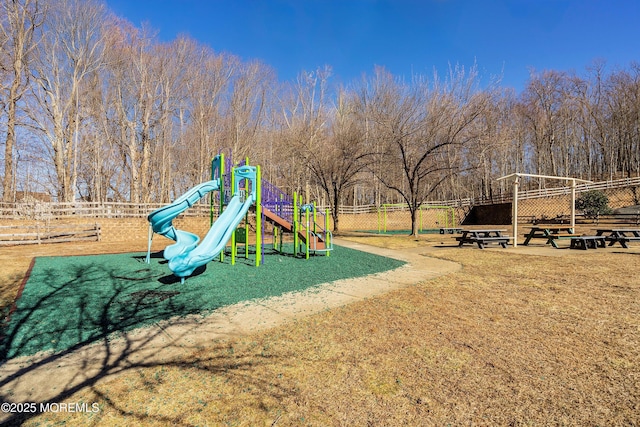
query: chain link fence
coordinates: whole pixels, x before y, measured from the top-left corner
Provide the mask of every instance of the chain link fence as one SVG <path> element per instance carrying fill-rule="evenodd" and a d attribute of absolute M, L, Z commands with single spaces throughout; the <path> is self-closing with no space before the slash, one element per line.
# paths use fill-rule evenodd
<path fill-rule="evenodd" d="M 628 187 L 597 190 L 605 194 L 609 201 L 608 206 L 613 210 L 611 214 L 599 215 L 595 217 L 587 216 L 576 210 L 576 224 L 598 224 L 602 223 L 621 224 L 640 224 L 640 204 L 638 198 L 640 194 L 639 186 L 630 186 Z M 518 222 L 535 224 L 540 223 L 566 223 L 570 221 L 572 199 L 569 193 L 564 195 L 526 199 L 518 201 Z M 579 198 L 581 193 L 577 193 L 575 198 Z"/>
<path fill-rule="evenodd" d="M 500 199 L 504 203 L 492 203 L 486 200 L 479 201 L 447 202 L 450 206 L 432 207 L 423 207 L 417 212 L 416 221 L 418 229 L 422 233 L 438 232 L 439 228 L 455 227 L 465 223 L 474 206 L 482 206 L 484 211 L 494 212 L 493 217 L 500 218 L 497 222 L 491 220 L 491 215 L 483 215 L 481 222 L 472 222 L 472 224 L 511 224 L 511 200 Z M 411 215 L 406 205 L 384 205 L 379 207 L 373 206 L 362 206 L 355 208 L 346 207 L 339 212 L 339 231 L 356 231 L 382 233 L 407 232 L 411 231 Z M 569 186 L 532 192 L 519 193 L 518 210 L 518 223 L 526 225 L 547 224 L 566 224 L 570 223 L 572 198 Z M 640 185 L 635 180 L 627 186 L 615 186 L 611 188 L 601 185 L 582 186 L 576 194 L 576 199 L 585 191 L 595 190 L 602 191 L 608 198 L 613 213 L 596 217 L 584 216 L 581 211 L 576 211 L 576 223 L 581 224 L 629 224 L 640 225 Z"/>
<path fill-rule="evenodd" d="M 361 232 L 385 234 L 406 233 L 411 232 L 411 214 L 406 205 L 389 205 L 360 207 L 356 209 L 346 208 L 340 211 L 339 217 L 338 230 L 344 232 Z M 437 205 L 433 206 L 422 206 L 416 213 L 416 224 L 419 233 L 438 233 L 440 228 L 450 228 L 459 226 L 470 208 L 464 209 L 460 207 Z M 334 221 L 329 221 L 332 228 Z"/>

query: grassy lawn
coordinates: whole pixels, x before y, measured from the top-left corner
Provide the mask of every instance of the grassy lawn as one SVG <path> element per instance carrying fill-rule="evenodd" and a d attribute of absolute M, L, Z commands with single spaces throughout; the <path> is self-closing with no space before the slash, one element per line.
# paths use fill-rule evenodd
<path fill-rule="evenodd" d="M 64 397 L 63 402 L 98 402 L 102 410 L 94 414 L 45 413 L 32 418 L 25 425 L 182 425 L 293 426 L 362 425 L 385 426 L 428 425 L 640 425 L 640 280 L 633 272 L 640 267 L 640 255 L 623 251 L 564 251 L 561 256 L 540 256 L 506 251 L 469 248 L 440 248 L 429 255 L 463 264 L 461 271 L 315 315 L 258 333 L 214 341 L 175 360 L 127 369 Z M 438 236 L 421 237 L 419 241 L 403 236 L 364 238 L 360 240 L 399 249 L 433 245 Z"/>

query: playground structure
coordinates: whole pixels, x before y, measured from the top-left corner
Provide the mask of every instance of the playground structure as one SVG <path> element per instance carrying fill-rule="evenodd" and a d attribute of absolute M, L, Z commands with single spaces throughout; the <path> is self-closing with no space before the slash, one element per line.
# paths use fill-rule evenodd
<path fill-rule="evenodd" d="M 417 224 L 419 233 L 440 228 L 456 228 L 456 215 L 455 210 L 452 206 L 429 205 L 421 205 L 418 210 Z M 399 223 L 391 218 L 396 213 L 404 213 L 404 217 L 408 215 L 407 204 L 383 204 L 377 210 L 378 233 L 380 234 L 400 228 L 405 228 L 411 225 L 410 218 L 402 218 Z"/>
<path fill-rule="evenodd" d="M 263 262 L 265 243 L 265 221 L 273 226 L 273 250 L 283 252 L 283 235 L 289 233 L 293 235 L 293 255 L 303 254 L 308 259 L 310 254 L 322 253 L 328 256 L 333 248 L 331 231 L 329 231 L 328 212 L 319 213 L 314 204 L 304 204 L 295 192 L 292 197 L 262 178 L 260 166 L 250 166 L 247 159 L 233 167 L 226 163 L 224 155 L 220 154 L 212 159 L 211 180 L 195 186 L 169 204 L 150 213 L 147 217 L 149 223 L 148 246 L 146 262 L 150 262 L 151 245 L 154 234 L 159 234 L 176 242 L 165 248 L 163 255 L 174 275 L 180 278 L 182 282 L 198 268 L 218 257 L 223 261 L 226 247 L 230 245 L 231 264 L 235 264 L 239 243 L 244 244 L 245 258 L 249 258 L 249 211 L 255 212 L 255 265 L 259 266 Z M 174 228 L 172 221 L 180 214 L 211 192 L 210 227 L 202 241 L 196 234 Z M 218 212 L 215 204 L 216 193 Z M 239 226 L 244 222 L 244 227 Z"/>

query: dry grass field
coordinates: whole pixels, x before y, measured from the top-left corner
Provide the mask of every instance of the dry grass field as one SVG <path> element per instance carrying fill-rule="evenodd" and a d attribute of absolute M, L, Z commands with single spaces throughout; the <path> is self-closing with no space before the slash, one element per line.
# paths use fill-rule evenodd
<path fill-rule="evenodd" d="M 453 242 L 452 236 L 426 235 L 417 240 L 407 236 L 349 238 L 398 250 L 413 250 L 424 254 L 425 264 L 435 257 L 461 263 L 462 270 L 335 309 L 314 314 L 265 331 L 219 339 L 161 362 L 107 373 L 94 384 L 65 394 L 60 402 L 97 402 L 101 410 L 96 413 L 43 413 L 27 420 L 25 425 L 160 426 L 302 426 L 580 425 L 632 426 L 640 424 L 640 280 L 635 273 L 640 267 L 640 251 L 616 248 L 582 251 L 544 247 L 532 252 L 524 248 L 485 250 L 449 247 Z M 95 243 L 88 247 L 53 245 L 30 248 L 1 248 L 0 253 L 3 304 L 12 299 L 33 255 L 144 250 L 125 245 Z"/>

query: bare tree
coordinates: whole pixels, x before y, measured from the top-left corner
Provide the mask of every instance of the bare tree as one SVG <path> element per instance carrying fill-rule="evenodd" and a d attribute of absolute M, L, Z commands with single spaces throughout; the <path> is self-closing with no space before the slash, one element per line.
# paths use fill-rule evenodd
<path fill-rule="evenodd" d="M 640 67 L 637 63 L 606 75 L 603 64 L 595 64 L 586 78 L 554 69 L 532 74 L 521 95 L 494 87 L 478 90 L 475 67 L 467 71 L 455 66 L 444 79 L 413 76 L 405 82 L 380 68 L 349 90 L 331 91 L 329 66 L 301 73 L 295 82 L 277 82 L 271 69 L 260 62 L 244 62 L 234 55 L 219 54 L 185 37 L 161 44 L 148 27 L 137 28 L 125 20 L 106 15 L 104 4 L 91 0 L 0 0 L 0 104 L 4 149 L 3 200 L 11 200 L 17 184 L 23 187 L 32 176 L 50 173 L 49 191 L 65 202 L 78 196 L 92 200 L 165 201 L 208 176 L 210 158 L 219 151 L 231 152 L 236 160 L 249 156 L 253 162 L 264 164 L 267 177 L 290 192 L 306 193 L 306 199 L 329 200 L 338 230 L 338 207 L 351 198 L 378 202 L 406 202 L 414 219 L 421 204 L 428 199 L 491 196 L 506 189 L 493 178 L 514 170 L 591 178 L 640 175 Z M 35 160 L 31 170 L 22 169 L 24 154 Z M 32 149 L 34 144 L 18 143 L 38 139 L 45 149 Z"/>
<path fill-rule="evenodd" d="M 341 90 L 337 96 L 337 105 L 327 132 L 317 136 L 316 144 L 304 148 L 301 153 L 306 165 L 310 170 L 316 182 L 325 193 L 329 202 L 335 232 L 339 232 L 339 210 L 346 192 L 359 182 L 363 171 L 367 169 L 374 157 L 365 141 L 365 133 L 362 124 L 363 115 L 358 111 L 357 106 L 356 94 Z"/>
<path fill-rule="evenodd" d="M 180 153 L 198 161 L 189 164 L 187 168 L 181 169 L 191 176 L 192 182 L 200 182 L 208 178 L 211 158 L 221 149 L 225 95 L 230 91 L 229 86 L 239 64 L 239 60 L 233 56 L 222 54 L 216 54 L 208 48 L 196 45 L 192 47 L 192 58 L 186 65 L 187 71 L 186 82 L 187 90 L 185 103 L 180 107 L 179 117 L 180 125 L 184 130 L 180 134 L 181 139 L 175 150 Z"/>
<path fill-rule="evenodd" d="M 487 98 L 486 108 L 479 115 L 476 123 L 477 127 L 476 137 L 465 151 L 467 157 L 464 161 L 474 173 L 464 173 L 464 179 L 460 180 L 460 174 L 452 174 L 448 181 L 455 181 L 448 190 L 456 192 L 444 193 L 444 197 L 451 199 L 480 196 L 490 198 L 505 191 L 510 192 L 510 188 L 504 188 L 504 181 L 495 181 L 499 176 L 503 176 L 522 169 L 522 159 L 524 151 L 520 142 L 515 136 L 516 126 L 514 111 L 515 95 L 512 90 L 495 87 L 489 87 L 483 90 Z M 458 154 L 455 146 L 451 146 L 448 151 L 450 156 Z M 457 163 L 452 160 L 452 164 Z"/>
<path fill-rule="evenodd" d="M 124 176 L 122 181 L 127 184 L 126 197 L 131 202 L 140 203 L 145 196 L 147 190 L 143 184 L 148 178 L 152 152 L 152 122 L 157 120 L 158 114 L 156 107 L 159 82 L 155 78 L 152 71 L 153 61 L 152 49 L 154 36 L 149 28 L 136 29 L 128 21 L 114 21 L 108 32 L 107 49 L 110 86 L 109 100 L 113 110 L 113 126 Z"/>
<path fill-rule="evenodd" d="M 477 136 L 475 127 L 477 118 L 487 107 L 487 97 L 481 92 L 475 91 L 476 74 L 474 69 L 467 75 L 462 68 L 451 70 L 449 81 L 441 82 L 436 77 L 430 86 L 425 78 L 416 76 L 409 85 L 396 79 L 383 69 L 377 69 L 374 78 L 362 93 L 361 99 L 375 126 L 375 133 L 381 137 L 383 150 L 379 153 L 388 166 L 377 174 L 384 185 L 398 193 L 408 205 L 412 224 L 411 235 L 417 235 L 417 213 L 419 208 L 447 177 L 463 168 L 465 164 L 452 164 L 447 151 L 452 148 L 461 150 Z"/>
<path fill-rule="evenodd" d="M 35 94 L 41 110 L 33 117 L 47 141 L 51 144 L 53 165 L 55 170 L 58 198 L 63 201 L 74 201 L 78 164 L 78 151 L 81 137 L 80 133 L 82 124 L 81 105 L 87 77 L 97 70 L 102 64 L 102 26 L 105 21 L 105 10 L 103 5 L 91 1 L 75 0 L 59 0 L 51 3 L 51 8 L 44 25 L 44 35 L 38 46 L 38 50 L 34 65 L 36 80 Z"/>
<path fill-rule="evenodd" d="M 233 154 L 234 158 L 239 159 L 256 154 L 258 150 L 257 148 L 258 138 L 263 122 L 268 90 L 273 75 L 271 69 L 259 62 L 249 62 L 237 67 L 237 71 L 232 79 L 227 107 L 225 127 L 222 144 Z"/>
<path fill-rule="evenodd" d="M 554 175 L 566 175 L 566 158 L 562 155 L 563 147 L 566 142 L 565 136 L 568 125 L 568 100 L 566 96 L 569 77 L 567 73 L 548 70 L 538 74 L 532 72 L 530 80 L 522 96 L 524 106 L 521 110 L 525 115 L 530 130 L 528 134 L 535 153 L 533 169 L 536 173 Z"/>
<path fill-rule="evenodd" d="M 82 149 L 79 153 L 78 180 L 77 191 L 82 200 L 97 202 L 103 202 L 111 199 L 122 200 L 118 182 L 122 175 L 120 171 L 120 164 L 117 156 L 118 152 L 114 130 L 116 126 L 112 109 L 109 100 L 109 84 L 108 75 L 103 68 L 89 78 L 84 92 L 82 117 L 84 121 L 82 134 L 83 140 Z"/>
<path fill-rule="evenodd" d="M 579 175 L 583 178 L 590 180 L 602 178 L 613 172 L 608 167 L 609 159 L 612 154 L 610 148 L 610 135 L 607 130 L 606 119 L 606 94 L 604 68 L 606 63 L 598 61 L 588 68 L 588 75 L 586 79 L 574 78 L 572 83 L 574 96 L 580 108 L 580 113 L 576 119 L 579 130 L 580 139 L 584 145 L 579 152 L 583 154 L 585 158 L 581 161 L 582 171 L 587 172 Z M 588 166 L 586 171 L 584 165 Z"/>
<path fill-rule="evenodd" d="M 148 202 L 155 200 L 166 200 L 171 197 L 173 169 L 173 150 L 175 142 L 181 140 L 180 136 L 183 131 L 179 118 L 180 110 L 188 98 L 188 80 L 192 78 L 193 42 L 185 37 L 179 37 L 173 42 L 156 46 L 152 53 L 152 80 L 156 81 L 153 121 L 150 125 L 150 133 L 149 137 L 152 141 L 150 153 L 149 165 L 145 166 L 146 174 L 141 177 L 143 182 L 143 201 Z"/>
<path fill-rule="evenodd" d="M 305 191 L 307 202 L 313 197 L 310 186 L 311 182 L 310 170 L 303 156 L 308 153 L 316 151 L 316 147 L 320 142 L 325 141 L 329 116 L 329 107 L 328 90 L 329 80 L 332 70 L 328 67 L 324 67 L 311 72 L 304 71 L 300 73 L 295 83 L 289 86 L 282 91 L 280 98 L 280 106 L 282 114 L 282 121 L 281 152 L 286 163 L 282 165 L 282 169 L 288 175 L 285 180 L 289 183 L 291 192 L 296 191 Z"/>
<path fill-rule="evenodd" d="M 7 73 L 9 77 L 6 87 L 0 80 L 0 90 L 4 93 L 2 97 L 7 109 L 7 128 L 5 144 L 4 175 L 2 185 L 4 201 L 13 201 L 14 191 L 13 185 L 15 176 L 14 159 L 14 150 L 16 143 L 16 132 L 18 125 L 18 117 L 19 103 L 29 86 L 29 77 L 30 73 L 29 64 L 37 42 L 35 35 L 36 30 L 42 23 L 44 15 L 44 8 L 39 0 L 1 0 L 0 5 L 0 40 L 2 44 L 0 48 L 0 65 L 3 73 Z"/>
<path fill-rule="evenodd" d="M 629 177 L 635 174 L 640 174 L 640 64 L 635 63 L 627 70 L 618 71 L 610 76 L 607 83 L 608 89 L 608 125 L 611 142 L 616 153 L 615 158 L 611 160 L 611 167 L 614 172 L 619 172 Z"/>

